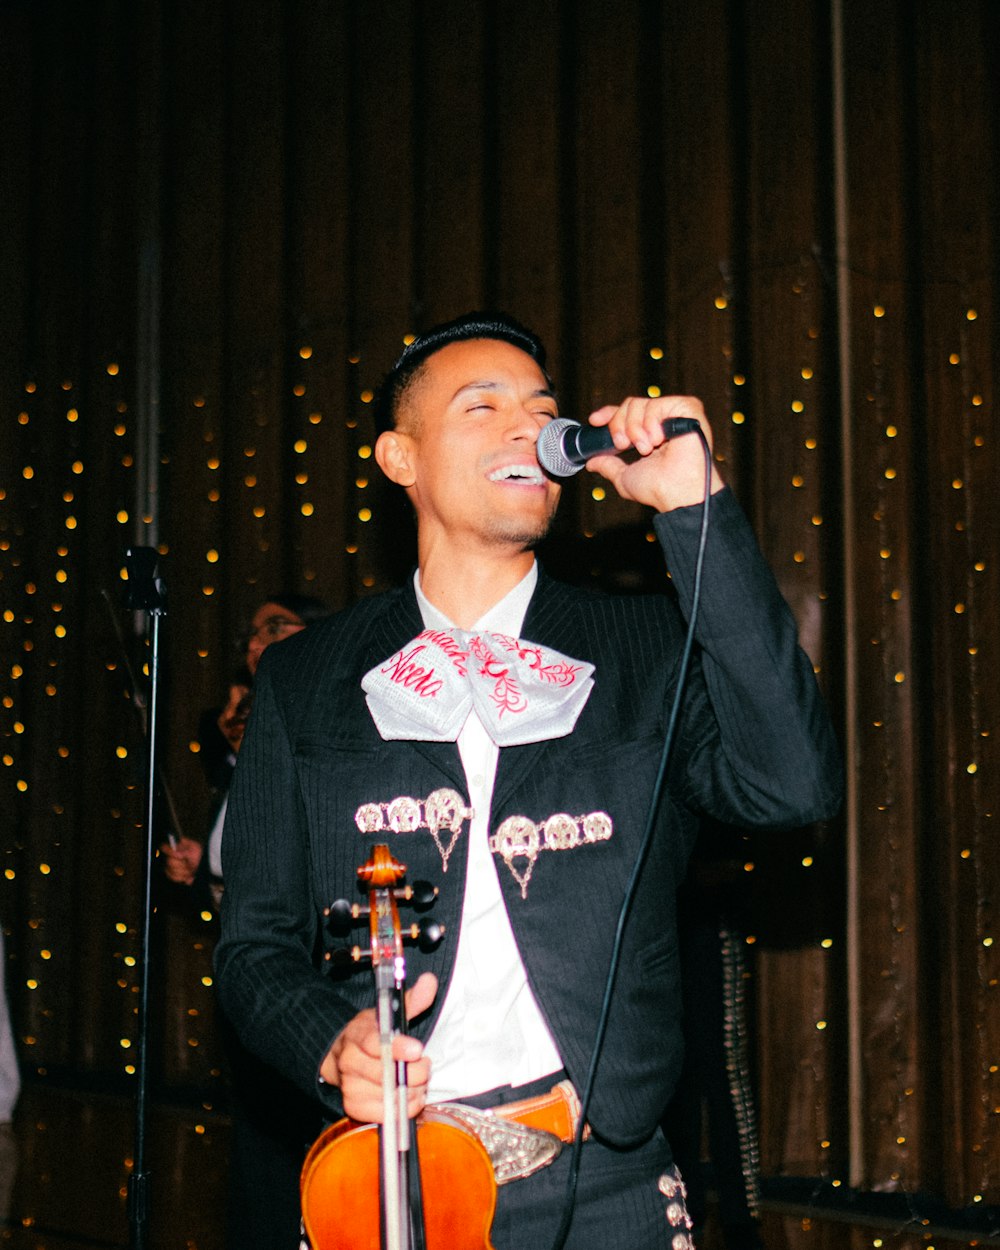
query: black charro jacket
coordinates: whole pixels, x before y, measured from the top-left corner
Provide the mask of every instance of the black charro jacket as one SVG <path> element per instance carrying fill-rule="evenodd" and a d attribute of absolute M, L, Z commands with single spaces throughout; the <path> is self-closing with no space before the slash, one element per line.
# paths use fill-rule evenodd
<path fill-rule="evenodd" d="M 441 889 L 435 912 L 448 934 L 436 952 L 408 954 L 409 980 L 428 969 L 441 979 L 435 1007 L 412 1030 L 426 1039 L 444 1000 L 458 940 L 469 826 L 464 826 L 444 871 L 440 851 L 426 829 L 403 833 L 361 833 L 354 819 L 359 806 L 407 796 L 421 801 L 443 786 L 468 797 L 456 744 L 381 740 L 359 687 L 364 673 L 399 650 L 423 628 L 412 585 L 364 601 L 265 652 L 257 677 L 253 710 L 234 778 L 223 845 L 226 886 L 217 967 L 222 1003 L 247 1045 L 338 1114 L 337 1092 L 317 1083 L 318 1066 L 341 1028 L 373 999 L 371 973 L 361 970 L 338 977 L 323 973 L 323 952 L 358 939 L 333 938 L 324 924 L 322 910 L 337 898 L 359 899 L 356 872 L 376 841 L 387 841 L 412 880 L 428 879 Z M 840 802 L 841 774 L 837 747 L 808 659 L 798 647 L 795 625 L 735 500 L 726 489 L 714 497 L 694 660 L 655 837 L 627 928 L 608 1032 L 589 1117 L 597 1134 L 622 1147 L 649 1137 L 671 1092 L 681 1060 L 675 901 L 701 813 L 741 826 L 794 827 L 832 815 Z M 585 1082 L 619 910 L 643 831 L 677 677 L 702 509 L 696 506 L 654 518 L 680 601 L 661 596 L 613 597 L 570 588 L 541 575 L 521 635 L 596 666 L 594 689 L 570 737 L 501 749 L 489 822 L 491 834 L 511 814 L 540 822 L 557 813 L 607 812 L 614 828 L 610 839 L 538 854 L 525 895 L 502 858 L 494 858 L 528 980 L 577 1087 Z"/>

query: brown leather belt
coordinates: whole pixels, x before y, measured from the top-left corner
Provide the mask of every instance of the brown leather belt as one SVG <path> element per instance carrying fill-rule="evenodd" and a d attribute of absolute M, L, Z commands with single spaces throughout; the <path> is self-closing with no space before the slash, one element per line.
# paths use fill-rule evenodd
<path fill-rule="evenodd" d="M 565 1079 L 543 1094 L 483 1110 L 461 1103 L 441 1103 L 434 1106 L 435 1115 L 451 1120 L 477 1136 L 489 1155 L 499 1186 L 531 1175 L 552 1162 L 559 1155 L 563 1145 L 574 1140 L 580 1114 L 580 1103 L 572 1083 Z M 584 1137 L 589 1137 L 589 1126 L 584 1126 Z"/>
<path fill-rule="evenodd" d="M 565 1143 L 571 1143 L 575 1138 L 580 1112 L 580 1102 L 572 1082 L 565 1079 L 547 1092 L 515 1102 L 497 1106 L 491 1109 L 493 1115 L 535 1129 L 551 1133 Z M 590 1136 L 590 1126 L 584 1125 L 584 1140 Z"/>

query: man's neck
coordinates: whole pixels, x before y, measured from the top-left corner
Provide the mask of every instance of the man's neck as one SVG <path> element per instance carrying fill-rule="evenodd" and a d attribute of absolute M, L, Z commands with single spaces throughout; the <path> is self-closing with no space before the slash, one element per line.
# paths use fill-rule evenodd
<path fill-rule="evenodd" d="M 463 555 L 421 552 L 419 561 L 421 590 L 428 600 L 458 628 L 469 629 L 490 609 L 523 580 L 535 562 L 532 551 L 501 550 Z"/>

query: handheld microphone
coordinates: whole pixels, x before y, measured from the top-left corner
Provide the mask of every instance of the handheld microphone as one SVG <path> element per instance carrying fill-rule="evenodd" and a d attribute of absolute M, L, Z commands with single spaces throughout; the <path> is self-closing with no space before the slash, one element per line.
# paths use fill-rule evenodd
<path fill-rule="evenodd" d="M 584 425 L 566 418 L 556 418 L 542 428 L 536 444 L 536 455 L 543 470 L 553 477 L 568 477 L 577 473 L 590 458 L 604 453 L 623 454 L 615 446 L 608 428 Z M 696 418 L 667 418 L 663 423 L 663 430 L 667 440 L 682 435 L 699 431 L 701 425 Z"/>

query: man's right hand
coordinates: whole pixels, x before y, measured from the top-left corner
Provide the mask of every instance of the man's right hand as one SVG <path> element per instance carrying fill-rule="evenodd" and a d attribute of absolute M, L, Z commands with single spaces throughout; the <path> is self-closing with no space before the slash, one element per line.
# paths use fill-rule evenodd
<path fill-rule="evenodd" d="M 383 1119 L 382 1072 L 379 1036 L 375 1010 L 368 1009 L 355 1016 L 336 1038 L 320 1069 L 320 1077 L 329 1084 L 339 1086 L 345 1113 L 354 1120 L 365 1123 L 381 1123 Z M 412 1119 L 425 1105 L 431 1063 L 424 1055 L 423 1045 L 413 1036 L 399 1035 L 393 1041 L 393 1059 L 407 1062 L 408 1114 Z M 437 994 L 438 980 L 432 973 L 424 973 L 406 993 L 406 1015 L 411 1019 L 421 1014 L 431 1006 Z"/>

